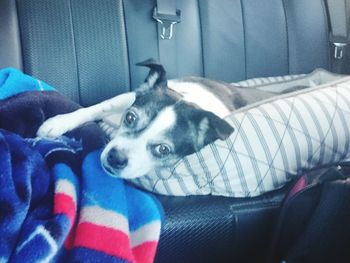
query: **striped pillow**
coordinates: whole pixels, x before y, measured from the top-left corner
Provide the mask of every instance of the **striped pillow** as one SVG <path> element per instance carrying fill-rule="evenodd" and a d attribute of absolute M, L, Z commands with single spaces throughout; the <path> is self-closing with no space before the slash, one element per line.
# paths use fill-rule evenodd
<path fill-rule="evenodd" d="M 265 100 L 254 105 L 250 105 L 231 114 L 226 119 L 235 129 L 234 133 L 225 141 L 218 140 L 207 146 L 197 153 L 188 156 L 179 161 L 176 166 L 169 169 L 156 170 L 145 176 L 132 181 L 141 187 L 160 194 L 181 196 L 186 195 L 204 195 L 208 194 L 238 197 L 247 197 L 256 196 L 281 187 L 294 177 L 298 176 L 304 171 L 323 165 L 335 164 L 344 159 L 349 157 L 350 141 L 350 77 L 339 76 L 319 70 L 307 76 L 301 76 L 283 85 L 281 82 L 257 87 L 269 90 L 274 84 L 281 90 L 291 87 L 291 82 L 296 80 L 298 85 L 303 82 L 314 83 L 315 87 Z"/>

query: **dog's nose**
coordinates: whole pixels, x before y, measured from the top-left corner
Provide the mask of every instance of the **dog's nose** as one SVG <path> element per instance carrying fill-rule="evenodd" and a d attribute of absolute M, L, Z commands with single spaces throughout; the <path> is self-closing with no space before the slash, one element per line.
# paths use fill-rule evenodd
<path fill-rule="evenodd" d="M 118 169 L 122 169 L 126 167 L 128 163 L 128 160 L 125 154 L 119 151 L 114 148 L 112 148 L 108 153 L 107 160 L 108 164 L 112 167 Z"/>

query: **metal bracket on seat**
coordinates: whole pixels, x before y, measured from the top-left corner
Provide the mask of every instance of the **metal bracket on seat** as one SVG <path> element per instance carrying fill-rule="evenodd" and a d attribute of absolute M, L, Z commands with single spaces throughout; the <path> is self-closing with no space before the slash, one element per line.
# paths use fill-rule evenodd
<path fill-rule="evenodd" d="M 343 58 L 343 51 L 344 49 L 347 45 L 347 43 L 341 43 L 333 42 L 334 47 L 335 45 L 334 52 L 334 57 L 335 59 L 339 59 L 339 60 Z"/>
<path fill-rule="evenodd" d="M 172 39 L 173 35 L 173 26 L 176 24 L 181 22 L 181 10 L 177 9 L 176 10 L 176 15 L 158 13 L 157 7 L 155 7 L 154 10 L 153 14 L 153 18 L 160 24 L 162 29 L 160 33 L 160 38 L 164 40 L 168 40 Z"/>

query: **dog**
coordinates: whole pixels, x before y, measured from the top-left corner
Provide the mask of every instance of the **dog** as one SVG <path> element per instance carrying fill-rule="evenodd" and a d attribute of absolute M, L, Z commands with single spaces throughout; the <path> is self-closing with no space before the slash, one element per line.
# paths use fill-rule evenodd
<path fill-rule="evenodd" d="M 190 77 L 179 79 L 167 80 L 164 67 L 152 59 L 136 64 L 150 68 L 144 83 L 135 91 L 123 94 L 90 107 L 80 109 L 74 112 L 53 117 L 44 122 L 37 131 L 38 137 L 57 137 L 90 121 L 99 121 L 113 113 L 118 113 L 121 120 L 118 128 L 113 131 L 107 144 L 101 154 L 101 165 L 106 172 L 113 176 L 128 179 L 132 179 L 145 175 L 152 169 L 157 168 L 172 167 L 182 158 L 198 151 L 210 143 L 219 139 L 224 140 L 235 131 L 223 118 L 233 111 L 246 105 L 276 95 L 274 93 L 262 91 L 250 88 L 240 88 L 227 83 L 196 77 Z"/>

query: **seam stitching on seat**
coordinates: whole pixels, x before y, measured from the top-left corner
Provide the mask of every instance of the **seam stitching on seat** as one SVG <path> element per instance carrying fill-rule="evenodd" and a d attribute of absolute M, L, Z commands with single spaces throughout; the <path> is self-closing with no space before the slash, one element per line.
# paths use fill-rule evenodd
<path fill-rule="evenodd" d="M 202 16 L 200 0 L 197 0 L 199 22 L 200 29 L 200 33 L 201 51 L 202 75 L 205 76 L 206 76 L 205 62 L 204 49 L 203 33 Z"/>
<path fill-rule="evenodd" d="M 244 9 L 244 7 L 243 2 L 244 1 L 240 0 L 242 16 L 242 22 L 243 32 L 244 48 L 244 60 L 245 66 L 244 64 L 245 72 L 245 79 L 249 78 L 248 77 L 247 66 L 247 57 L 246 36 L 245 18 Z"/>
<path fill-rule="evenodd" d="M 129 86 L 128 90 L 131 92 L 133 84 L 132 86 L 131 69 L 131 65 L 130 61 L 131 61 L 129 49 L 129 44 L 128 46 L 129 41 L 127 31 L 128 33 L 126 19 L 126 15 L 124 2 L 125 1 L 121 0 L 121 6 L 123 15 L 124 31 L 126 48 L 126 54 L 128 59 L 127 64 L 128 72 Z"/>
<path fill-rule="evenodd" d="M 82 102 L 82 98 L 80 82 L 80 76 L 79 71 L 78 58 L 76 50 L 77 50 L 75 36 L 75 32 L 73 18 L 72 7 L 71 0 L 68 0 L 69 17 L 70 21 L 70 25 L 72 40 L 73 48 L 74 60 L 76 67 L 77 82 L 78 94 L 77 92 L 79 104 L 83 103 Z"/>
<path fill-rule="evenodd" d="M 288 74 L 291 74 L 290 67 L 290 54 L 289 37 L 289 27 L 288 23 L 287 12 L 285 4 L 285 0 L 282 0 L 282 5 L 284 13 L 285 19 L 286 35 L 287 52 L 288 68 Z"/>
<path fill-rule="evenodd" d="M 18 33 L 19 43 L 19 49 L 20 55 L 19 53 L 20 61 L 20 69 L 24 71 L 25 70 L 24 65 L 24 58 L 23 54 L 24 54 L 23 48 L 21 24 L 19 12 L 18 1 L 14 1 L 14 4 L 16 12 L 16 21 Z"/>
<path fill-rule="evenodd" d="M 327 13 L 328 11 L 326 10 L 328 10 L 325 2 L 321 0 L 321 4 L 323 9 L 323 13 L 326 23 L 325 22 L 326 29 L 325 27 L 326 33 L 327 37 L 328 36 L 330 31 L 329 22 L 329 17 Z M 332 56 L 331 51 L 330 53 L 331 47 L 330 42 L 328 42 L 328 54 L 327 59 L 328 57 L 327 65 L 328 63 L 328 69 L 331 69 L 332 67 Z"/>

